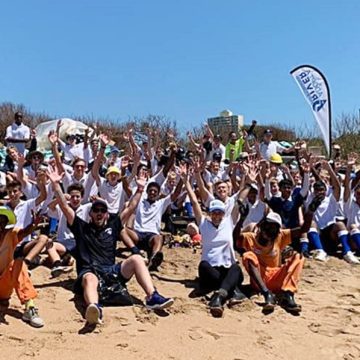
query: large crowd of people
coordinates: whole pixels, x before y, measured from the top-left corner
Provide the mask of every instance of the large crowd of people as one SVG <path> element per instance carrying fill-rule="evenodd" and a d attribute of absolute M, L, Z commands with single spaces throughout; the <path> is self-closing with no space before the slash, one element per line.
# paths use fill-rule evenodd
<path fill-rule="evenodd" d="M 86 131 L 83 138 L 68 133 L 62 141 L 60 137 L 61 119 L 48 135 L 52 156 L 47 156 L 37 148 L 36 132 L 23 123 L 23 114 L 18 112 L 6 132 L 6 156 L 0 163 L 0 302 L 7 305 L 14 289 L 24 307 L 23 320 L 34 327 L 42 327 L 44 323 L 35 304 L 37 294 L 31 278 L 31 270 L 37 266 L 49 266 L 49 276 L 54 278 L 77 269 L 74 292 L 82 296 L 86 306 L 85 318 L 90 325 L 103 322 L 103 305 L 129 305 L 133 302 L 126 285 L 133 275 L 145 294 L 144 305 L 150 310 L 160 310 L 176 305 L 171 297 L 162 296 L 152 282 L 151 271 L 162 271 L 164 231 L 169 229 L 172 215 L 181 216 L 188 223 L 187 232 L 194 244 L 201 245 L 201 258 L 198 268 L 198 295 L 212 293 L 208 305 L 211 315 L 222 317 L 225 303 L 232 307 L 248 298 L 243 292 L 243 270 L 249 274 L 251 288 L 264 296 L 263 312 L 272 312 L 277 304 L 292 313 L 299 313 L 302 307 L 294 301 L 305 260 L 327 262 L 329 256 L 338 256 L 351 265 L 360 265 L 360 172 L 357 167 L 357 154 L 349 154 L 347 158 L 326 159 L 309 153 L 304 142 L 299 141 L 288 148 L 273 140 L 272 129 L 267 129 L 257 137 L 254 132 L 255 121 L 248 131 L 231 132 L 225 142 L 206 125 L 202 140 L 198 142 L 188 132 L 189 148 L 183 149 L 170 131 L 166 144 L 159 144 L 157 131 L 147 130 L 146 139 L 140 143 L 135 140 L 134 129 L 130 128 L 123 134 L 121 150 L 112 142 L 109 134 Z M 116 263 L 116 251 L 119 246 L 126 248 L 127 259 Z"/>

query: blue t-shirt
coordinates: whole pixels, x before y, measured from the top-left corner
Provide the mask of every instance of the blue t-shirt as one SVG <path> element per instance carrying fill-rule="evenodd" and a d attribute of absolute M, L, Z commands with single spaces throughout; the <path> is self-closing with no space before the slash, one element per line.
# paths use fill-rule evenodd
<path fill-rule="evenodd" d="M 272 210 L 280 215 L 283 223 L 283 227 L 289 229 L 295 228 L 299 226 L 299 214 L 298 210 L 305 200 L 299 192 L 294 193 L 286 200 L 281 197 L 272 197 L 268 203 Z"/>

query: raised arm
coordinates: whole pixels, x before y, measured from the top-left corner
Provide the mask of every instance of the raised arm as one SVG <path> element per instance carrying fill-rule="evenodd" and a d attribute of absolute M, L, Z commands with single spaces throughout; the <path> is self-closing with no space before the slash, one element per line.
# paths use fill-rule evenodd
<path fill-rule="evenodd" d="M 23 154 L 22 153 L 18 153 L 17 162 L 18 165 L 16 173 L 19 181 L 23 187 L 25 187 L 27 182 L 24 176 L 24 172 L 23 170 L 25 162 L 25 158 Z"/>
<path fill-rule="evenodd" d="M 201 223 L 202 215 L 203 217 L 202 212 L 196 196 L 193 190 L 189 181 L 188 173 L 186 167 L 186 166 L 180 168 L 180 174 L 183 184 L 184 182 L 185 187 L 190 199 L 193 209 L 196 221 L 198 225 Z"/>
<path fill-rule="evenodd" d="M 100 186 L 100 178 L 99 171 L 101 164 L 102 161 L 104 157 L 106 147 L 110 141 L 107 135 L 103 134 L 100 134 L 99 137 L 101 145 L 99 152 L 94 162 L 91 172 L 92 177 L 95 179 L 97 186 Z"/>
<path fill-rule="evenodd" d="M 205 186 L 203 178 L 202 178 L 200 165 L 198 160 L 194 161 L 194 173 L 196 181 L 198 186 L 200 197 L 203 203 L 205 204 L 208 199 L 212 196 L 211 194 Z"/>
<path fill-rule="evenodd" d="M 353 153 L 352 153 L 348 155 L 348 158 L 346 172 L 344 183 L 344 202 L 346 203 L 349 199 L 351 195 L 351 172 L 356 162 L 357 156 L 357 154 Z"/>
<path fill-rule="evenodd" d="M 144 177 L 140 177 L 136 179 L 137 189 L 136 193 L 133 196 L 130 201 L 128 205 L 120 214 L 120 218 L 122 223 L 125 224 L 133 213 L 135 213 L 137 207 L 141 198 L 143 192 L 145 188 L 146 182 L 146 178 Z"/>
<path fill-rule="evenodd" d="M 47 174 L 52 184 L 55 195 L 58 200 L 59 205 L 69 225 L 73 225 L 75 217 L 75 213 L 74 211 L 69 205 L 61 188 L 60 183 L 61 180 L 63 176 L 63 174 L 59 174 L 57 169 L 53 170 L 52 170 L 50 166 L 47 171 Z"/>
<path fill-rule="evenodd" d="M 309 205 L 307 210 L 305 214 L 304 215 L 304 221 L 301 227 L 299 227 L 291 229 L 291 235 L 292 239 L 296 239 L 301 237 L 301 234 L 306 233 L 308 232 L 311 226 L 313 218 L 313 216 L 319 206 L 324 199 L 324 196 L 316 196 Z"/>
<path fill-rule="evenodd" d="M 57 134 L 52 131 L 48 133 L 48 138 L 51 145 L 52 152 L 54 156 L 57 169 L 59 174 L 65 173 L 65 169 L 62 162 L 60 154 L 58 150 L 58 146 L 59 138 Z"/>
<path fill-rule="evenodd" d="M 37 186 L 39 190 L 39 194 L 37 198 L 35 200 L 35 205 L 37 206 L 41 204 L 42 202 L 46 200 L 47 196 L 46 186 L 46 182 L 47 180 L 45 171 L 43 171 L 39 170 L 37 176 L 36 180 L 37 182 Z"/>
<path fill-rule="evenodd" d="M 323 160 L 322 163 L 323 168 L 327 170 L 330 176 L 331 184 L 333 188 L 333 194 L 336 200 L 337 201 L 341 200 L 340 199 L 341 190 L 340 183 L 333 169 L 329 163 L 325 160 Z"/>

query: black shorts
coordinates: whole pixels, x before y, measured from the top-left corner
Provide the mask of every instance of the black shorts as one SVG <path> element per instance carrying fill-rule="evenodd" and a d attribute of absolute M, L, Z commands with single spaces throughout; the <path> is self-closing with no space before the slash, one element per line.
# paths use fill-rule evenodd
<path fill-rule="evenodd" d="M 93 267 L 86 267 L 81 270 L 80 271 L 74 285 L 74 292 L 79 295 L 83 295 L 82 280 L 85 274 L 90 273 L 94 274 L 95 275 L 99 278 L 102 274 L 116 274 L 119 278 L 121 284 L 125 285 L 129 280 L 124 277 L 121 273 L 121 263 L 118 263 L 111 266 L 105 266 L 99 267 L 101 266 Z"/>
<path fill-rule="evenodd" d="M 331 239 L 331 235 L 330 235 L 334 228 L 335 224 L 335 223 L 332 224 L 320 230 L 320 235 L 321 241 L 325 251 L 329 254 L 335 254 L 337 251 L 338 246 L 338 242 Z"/>
<path fill-rule="evenodd" d="M 146 251 L 150 251 L 151 249 L 150 242 L 154 236 L 157 236 L 158 234 L 150 232 L 140 232 L 136 230 L 135 231 L 139 239 L 137 246 L 141 249 Z"/>

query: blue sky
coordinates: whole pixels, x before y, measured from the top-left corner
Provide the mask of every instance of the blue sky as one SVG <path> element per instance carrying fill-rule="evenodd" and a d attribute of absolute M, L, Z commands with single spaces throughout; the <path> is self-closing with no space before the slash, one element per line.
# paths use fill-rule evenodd
<path fill-rule="evenodd" d="M 278 1 L 225 1 L 186 1 L 105 0 L 13 1 L 2 4 L 0 68 L 0 100 L 24 104 L 34 112 L 45 112 L 54 116 L 91 115 L 118 120 L 127 120 L 129 116 L 164 115 L 176 120 L 181 130 L 191 129 L 193 125 L 200 126 L 207 117 L 214 116 L 226 108 L 244 116 L 247 124 L 256 119 L 261 123 L 278 123 L 294 126 L 305 124 L 312 128 L 315 124 L 310 109 L 289 72 L 296 66 L 304 63 L 316 66 L 326 75 L 330 85 L 334 118 L 344 112 L 357 112 L 360 107 L 359 91 L 360 57 L 359 26 L 360 0 Z"/>

